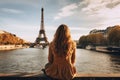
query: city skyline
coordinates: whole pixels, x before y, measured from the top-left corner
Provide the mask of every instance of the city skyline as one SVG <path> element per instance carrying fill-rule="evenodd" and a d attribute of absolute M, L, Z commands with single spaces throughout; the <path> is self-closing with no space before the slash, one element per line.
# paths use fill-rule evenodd
<path fill-rule="evenodd" d="M 109 26 L 119 25 L 120 19 L 120 10 L 119 12 L 120 6 L 120 1 L 118 0 L 98 0 L 100 1 L 94 0 L 3 0 L 1 1 L 0 2 L 0 30 L 4 30 L 17 35 L 18 36 L 28 41 L 34 42 L 39 33 L 41 21 L 41 9 L 43 6 L 44 10 L 44 25 L 46 33 L 47 36 L 49 41 L 51 41 L 57 28 L 60 24 L 67 24 L 70 29 L 72 37 L 74 40 L 78 40 L 80 37 L 80 36 L 89 34 L 89 30 L 90 31 L 93 29 L 104 29 Z"/>

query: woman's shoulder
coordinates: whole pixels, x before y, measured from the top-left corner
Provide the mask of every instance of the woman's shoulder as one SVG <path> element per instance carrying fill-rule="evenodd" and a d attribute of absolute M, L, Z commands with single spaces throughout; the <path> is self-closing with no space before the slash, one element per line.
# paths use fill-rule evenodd
<path fill-rule="evenodd" d="M 55 43 L 53 41 L 49 43 L 49 45 L 53 45 Z"/>
<path fill-rule="evenodd" d="M 53 41 L 52 43 L 51 41 L 49 44 L 49 47 L 53 47 L 54 45 Z"/>
<path fill-rule="evenodd" d="M 77 42 L 73 41 L 73 45 L 76 49 L 76 43 Z"/>
<path fill-rule="evenodd" d="M 69 41 L 74 45 L 76 45 L 76 42 L 73 40 Z"/>
<path fill-rule="evenodd" d="M 76 47 L 76 42 L 72 40 L 68 43 L 73 47 Z"/>

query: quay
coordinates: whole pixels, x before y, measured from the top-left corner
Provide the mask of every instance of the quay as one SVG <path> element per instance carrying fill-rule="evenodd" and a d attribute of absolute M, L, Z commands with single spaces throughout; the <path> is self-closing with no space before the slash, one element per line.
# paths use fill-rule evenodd
<path fill-rule="evenodd" d="M 48 77 L 42 73 L 28 73 L 30 74 L 26 73 L 22 73 L 20 74 L 0 74 L 0 80 L 10 80 L 8 79 L 15 80 L 56 80 L 54 79 L 53 79 L 49 77 Z M 105 73 L 101 74 L 79 74 L 81 73 L 77 74 L 73 80 L 120 80 L 120 74 L 103 74 Z"/>
<path fill-rule="evenodd" d="M 119 54 L 120 52 L 120 47 L 114 47 L 102 46 L 94 46 L 96 47 L 92 46 L 88 45 L 88 47 L 87 45 L 85 49 L 94 51 L 99 52 L 106 53 L 115 54 Z"/>
<path fill-rule="evenodd" d="M 0 45 L 0 51 L 7 50 L 12 50 L 17 49 L 28 48 L 29 46 L 16 45 Z"/>

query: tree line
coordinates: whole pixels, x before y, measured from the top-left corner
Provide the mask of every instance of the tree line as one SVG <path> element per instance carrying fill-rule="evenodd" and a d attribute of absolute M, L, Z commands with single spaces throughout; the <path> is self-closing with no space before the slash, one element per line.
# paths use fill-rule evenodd
<path fill-rule="evenodd" d="M 100 47 L 100 45 L 104 46 L 102 45 L 107 46 L 120 46 L 120 25 L 114 25 L 116 26 L 112 26 L 114 27 L 110 29 L 106 34 L 105 36 L 103 33 L 95 33 L 84 36 L 81 36 L 79 40 L 79 45 L 83 48 L 84 48 L 88 45 L 96 46 L 99 45 Z"/>

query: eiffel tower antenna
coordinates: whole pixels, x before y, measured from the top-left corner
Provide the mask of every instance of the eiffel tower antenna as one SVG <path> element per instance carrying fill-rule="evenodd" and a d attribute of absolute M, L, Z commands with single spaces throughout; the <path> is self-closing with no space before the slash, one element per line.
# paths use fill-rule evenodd
<path fill-rule="evenodd" d="M 41 1 L 42 8 L 44 5 L 44 1 L 42 0 Z"/>

